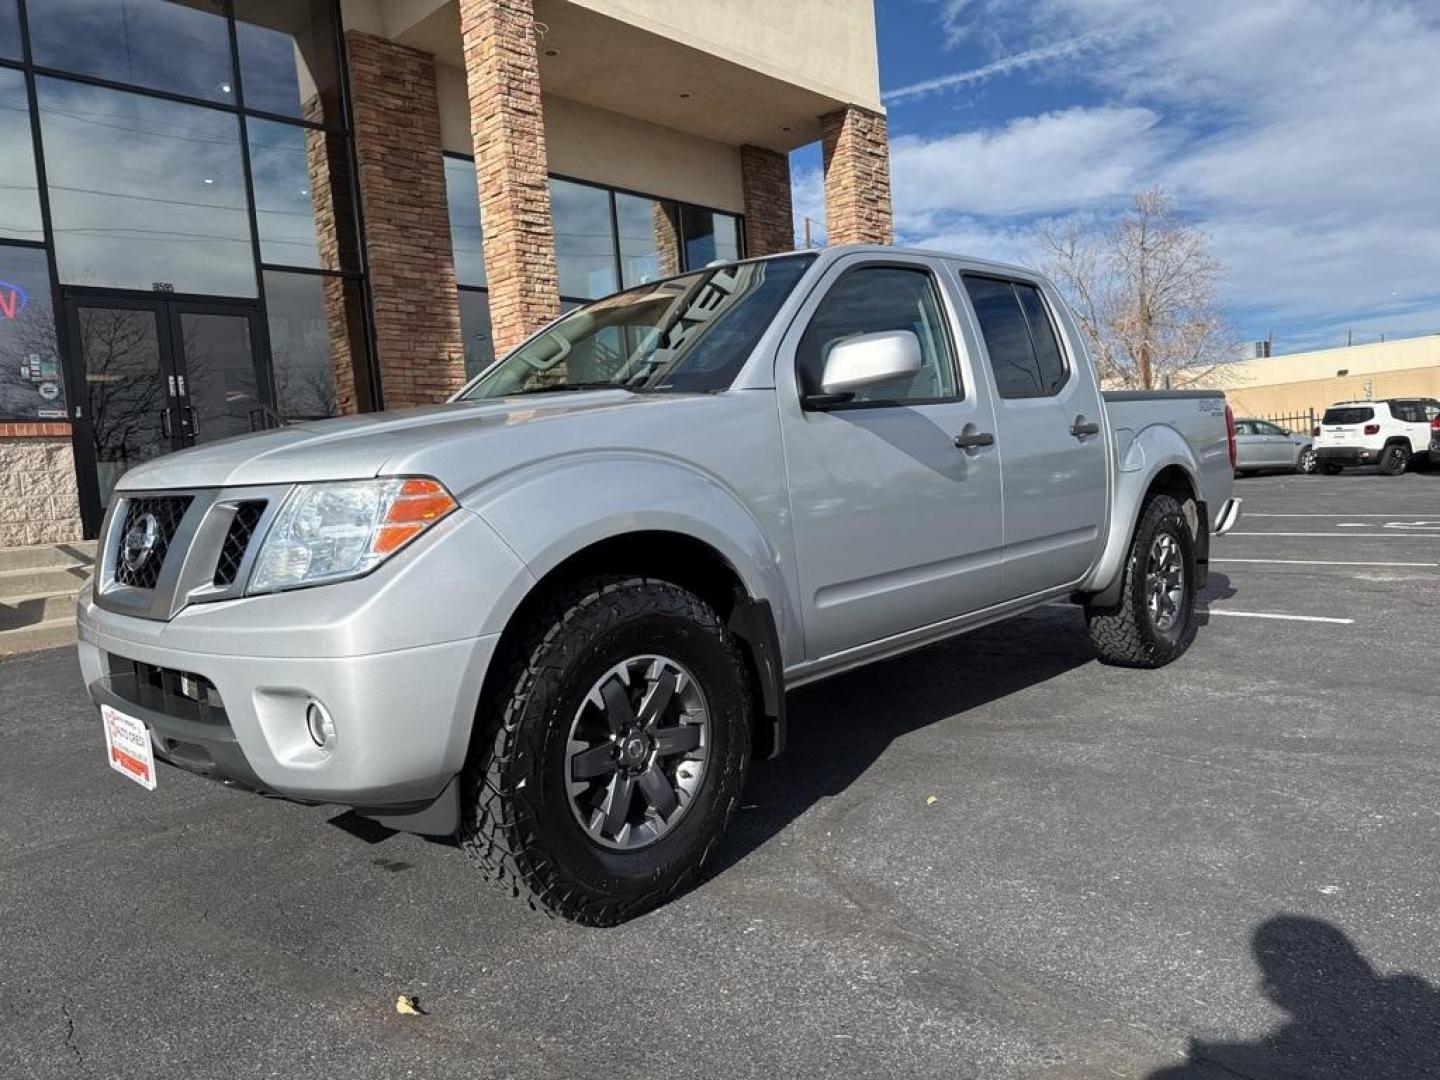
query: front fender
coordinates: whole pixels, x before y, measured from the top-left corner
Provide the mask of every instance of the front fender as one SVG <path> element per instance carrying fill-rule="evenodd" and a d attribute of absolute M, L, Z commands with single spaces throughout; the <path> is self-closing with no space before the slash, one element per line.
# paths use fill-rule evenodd
<path fill-rule="evenodd" d="M 734 568 L 751 598 L 771 604 L 782 649 L 787 657 L 798 656 L 802 647 L 799 623 L 781 571 L 782 557 L 770 537 L 783 535 L 782 506 L 774 506 L 775 520 L 762 523 L 738 495 L 712 474 L 676 460 L 645 453 L 615 451 L 562 461 L 552 460 L 509 476 L 500 488 L 477 492 L 470 504 L 518 556 L 534 579 L 542 578 L 566 559 L 597 542 L 640 531 L 666 531 L 684 535 L 711 546 Z"/>
<path fill-rule="evenodd" d="M 1131 429 L 1120 428 L 1115 431 L 1117 467 L 1111 517 L 1102 556 L 1079 591 L 1090 596 L 1091 602 L 1103 606 L 1118 602 L 1123 579 L 1123 568 L 1147 493 L 1157 476 L 1166 468 L 1177 466 L 1184 472 L 1194 492 L 1203 492 L 1200 464 L 1191 446 L 1179 432 L 1166 424 L 1154 424 L 1136 433 Z"/>

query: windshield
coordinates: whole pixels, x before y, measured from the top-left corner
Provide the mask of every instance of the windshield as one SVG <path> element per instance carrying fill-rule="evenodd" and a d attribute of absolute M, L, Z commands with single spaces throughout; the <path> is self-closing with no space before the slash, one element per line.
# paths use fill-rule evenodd
<path fill-rule="evenodd" d="M 616 387 L 638 391 L 713 392 L 728 388 L 776 312 L 814 259 L 813 253 L 728 264 L 628 289 L 575 310 L 508 355 L 459 395 L 459 401 L 552 391 Z"/>

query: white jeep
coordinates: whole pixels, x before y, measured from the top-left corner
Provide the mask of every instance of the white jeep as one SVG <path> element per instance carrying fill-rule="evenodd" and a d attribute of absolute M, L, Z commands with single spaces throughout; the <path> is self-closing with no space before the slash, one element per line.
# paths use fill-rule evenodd
<path fill-rule="evenodd" d="M 1386 475 L 1400 475 L 1408 469 L 1413 460 L 1428 452 L 1431 440 L 1431 424 L 1440 414 L 1440 400 L 1409 398 L 1339 402 L 1327 408 L 1315 433 L 1315 450 L 1320 469 L 1328 475 L 1339 474 L 1344 467 L 1374 464 Z"/>

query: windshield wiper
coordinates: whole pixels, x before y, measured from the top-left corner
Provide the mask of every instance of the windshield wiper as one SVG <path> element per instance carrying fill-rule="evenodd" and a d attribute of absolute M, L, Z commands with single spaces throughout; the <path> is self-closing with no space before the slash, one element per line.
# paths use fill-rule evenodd
<path fill-rule="evenodd" d="M 519 396 L 542 393 L 582 391 L 602 389 L 634 389 L 617 383 L 606 381 L 559 383 L 543 386 L 537 386 L 515 391 L 506 396 Z"/>

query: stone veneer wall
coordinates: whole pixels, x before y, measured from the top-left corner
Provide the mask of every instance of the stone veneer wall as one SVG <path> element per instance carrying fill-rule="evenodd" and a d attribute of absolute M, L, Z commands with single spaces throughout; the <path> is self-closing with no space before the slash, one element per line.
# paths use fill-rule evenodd
<path fill-rule="evenodd" d="M 79 540 L 82 532 L 69 423 L 22 423 L 0 422 L 0 547 L 20 546 Z"/>
<path fill-rule="evenodd" d="M 442 401 L 465 381 L 458 297 L 446 194 L 434 56 L 360 31 L 347 32 L 359 191 L 364 215 L 376 347 L 384 407 L 398 408 Z"/>
<path fill-rule="evenodd" d="M 795 247 L 790 172 L 788 155 L 752 145 L 745 145 L 740 148 L 741 174 L 744 197 L 745 252 L 747 256 L 762 256 L 791 250 Z"/>
<path fill-rule="evenodd" d="M 460 20 L 484 235 L 483 241 L 495 355 L 503 354 L 558 313 L 558 277 L 550 199 L 544 121 L 532 0 L 460 0 Z"/>
<path fill-rule="evenodd" d="M 853 243 L 888 244 L 893 242 L 893 230 L 887 121 L 884 116 L 854 105 L 820 117 L 825 189 L 827 237 L 831 245 Z"/>

